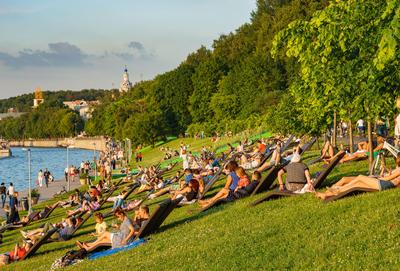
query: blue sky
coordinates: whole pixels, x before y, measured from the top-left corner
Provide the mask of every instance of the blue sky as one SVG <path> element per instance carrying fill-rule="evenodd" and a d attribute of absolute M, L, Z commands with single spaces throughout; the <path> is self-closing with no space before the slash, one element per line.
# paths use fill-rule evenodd
<path fill-rule="evenodd" d="M 255 9 L 255 0 L 117 0 L 111 1 L 94 0 L 0 0 L 0 99 L 23 93 L 32 92 L 38 86 L 46 90 L 94 88 L 105 88 L 118 87 L 121 81 L 124 64 L 128 66 L 132 81 L 152 78 L 156 75 L 176 67 L 189 53 L 194 51 L 202 45 L 209 47 L 218 36 L 233 31 L 249 20 L 251 11 Z"/>

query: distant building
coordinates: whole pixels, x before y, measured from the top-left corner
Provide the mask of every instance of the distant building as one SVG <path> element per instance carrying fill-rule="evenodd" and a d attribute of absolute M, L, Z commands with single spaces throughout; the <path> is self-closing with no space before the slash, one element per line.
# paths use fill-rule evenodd
<path fill-rule="evenodd" d="M 43 103 L 44 103 L 44 100 L 41 88 L 39 86 L 37 89 L 36 87 L 35 93 L 35 97 L 33 103 L 34 101 L 33 105 L 33 108 L 36 108 Z"/>
<path fill-rule="evenodd" d="M 120 85 L 120 90 L 119 88 L 120 93 L 125 93 L 129 91 L 132 87 L 132 83 L 129 80 L 129 76 L 127 68 L 125 67 L 123 75 L 123 80 L 121 84 Z"/>
<path fill-rule="evenodd" d="M 69 101 L 63 102 L 64 105 L 77 112 L 78 112 L 81 117 L 85 120 L 92 118 L 93 106 L 99 104 L 99 102 L 97 101 L 89 101 L 81 100 L 78 100 L 74 101 Z"/>
<path fill-rule="evenodd" d="M 6 118 L 15 118 L 19 117 L 24 114 L 26 113 L 20 112 L 9 112 L 7 113 L 0 113 L 0 120 L 2 120 Z"/>

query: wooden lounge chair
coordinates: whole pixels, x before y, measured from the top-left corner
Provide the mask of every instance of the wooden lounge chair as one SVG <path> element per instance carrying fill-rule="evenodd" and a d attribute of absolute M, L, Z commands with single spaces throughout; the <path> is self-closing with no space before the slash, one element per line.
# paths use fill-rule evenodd
<path fill-rule="evenodd" d="M 318 189 L 319 188 L 320 188 L 322 184 L 330 173 L 336 166 L 346 153 L 344 151 L 340 151 L 334 158 L 325 170 L 315 179 L 314 184 L 314 188 Z M 302 195 L 302 194 L 290 192 L 291 191 L 272 191 L 268 193 L 263 197 L 251 203 L 250 205 L 253 206 L 257 205 L 265 201 L 267 201 L 284 197 Z"/>
<path fill-rule="evenodd" d="M 159 204 L 145 225 L 143 225 L 139 232 L 136 236 L 135 239 L 143 238 L 155 232 L 179 203 L 180 202 L 182 198 L 179 198 L 174 200 L 168 199 Z"/>
<path fill-rule="evenodd" d="M 205 187 L 203 192 L 199 195 L 198 199 L 202 199 L 204 196 L 211 188 L 217 181 L 220 177 L 223 172 L 224 169 L 226 165 L 227 164 L 231 161 L 235 160 L 236 156 L 234 155 L 227 161 L 226 161 L 214 175 L 212 179 L 209 181 Z"/>
<path fill-rule="evenodd" d="M 286 141 L 281 148 L 281 153 L 283 153 L 286 149 L 292 142 L 294 138 L 294 135 L 290 135 L 290 136 Z M 273 153 L 273 151 L 269 151 L 271 152 L 266 153 L 262 159 L 259 165 L 260 168 L 270 157 Z"/>
<path fill-rule="evenodd" d="M 50 237 L 59 229 L 55 228 L 54 228 L 45 233 L 30 249 L 21 259 L 22 260 L 24 260 L 32 256 L 43 244 L 47 242 Z"/>
<path fill-rule="evenodd" d="M 369 192 L 378 192 L 378 190 L 369 188 L 357 187 L 355 187 L 345 192 L 343 192 L 335 196 L 329 197 L 324 200 L 326 203 L 340 199 L 348 196 L 352 196 L 358 194 Z"/>
<path fill-rule="evenodd" d="M 155 232 L 161 225 L 177 205 L 181 199 L 172 200 L 168 199 L 158 205 L 154 211 L 145 225 L 143 225 L 137 235 L 136 235 L 134 240 L 141 239 Z M 98 250 L 111 247 L 111 243 L 102 243 L 92 248 L 88 252 L 98 251 Z"/>
<path fill-rule="evenodd" d="M 54 204 L 51 208 L 46 214 L 43 218 L 40 219 L 45 219 L 49 217 L 52 212 L 58 207 L 59 203 L 58 202 Z"/>
<path fill-rule="evenodd" d="M 24 223 L 12 224 L 8 224 L 0 228 L 0 233 L 2 233 L 8 230 L 20 229 L 21 228 L 27 226 L 36 218 L 37 218 L 40 213 L 39 211 L 35 212 L 32 212 L 28 217 L 28 221 Z"/>

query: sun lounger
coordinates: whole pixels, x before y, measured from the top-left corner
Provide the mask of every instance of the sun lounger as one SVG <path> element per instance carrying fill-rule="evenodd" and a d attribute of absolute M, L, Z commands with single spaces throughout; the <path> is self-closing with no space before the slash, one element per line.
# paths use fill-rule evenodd
<path fill-rule="evenodd" d="M 335 196 L 329 197 L 324 200 L 326 203 L 340 199 L 348 196 L 352 196 L 358 194 L 369 192 L 378 192 L 378 190 L 369 188 L 357 187 L 355 187 L 345 192 L 343 192 Z"/>
<path fill-rule="evenodd" d="M 21 259 L 22 260 L 24 260 L 32 256 L 43 244 L 47 242 L 47 240 L 59 229 L 55 228 L 54 228 L 45 233 L 30 249 Z"/>
<path fill-rule="evenodd" d="M 29 225 L 40 213 L 41 212 L 32 212 L 28 217 L 28 221 L 24 223 L 12 224 L 8 224 L 0 228 L 0 233 L 2 233 L 8 230 L 20 229 L 21 228 Z"/>
<path fill-rule="evenodd" d="M 48 218 L 53 211 L 58 207 L 59 203 L 58 202 L 54 204 L 51 208 L 46 214 L 43 218 L 40 219 L 43 219 Z"/>
<path fill-rule="evenodd" d="M 87 222 L 92 215 L 94 213 L 90 213 L 86 212 L 86 216 L 87 217 L 83 218 L 82 222 L 77 225 L 71 234 L 68 239 L 71 239 L 75 234 L 83 225 L 84 224 Z"/>
<path fill-rule="evenodd" d="M 345 154 L 345 152 L 341 151 L 334 158 L 330 163 L 326 169 L 320 174 L 318 176 L 315 180 L 314 183 L 314 188 L 319 188 L 325 180 L 330 173 L 335 167 L 339 162 Z M 251 203 L 250 205 L 253 206 L 257 205 L 265 201 L 273 200 L 276 199 L 284 197 L 301 195 L 301 194 L 288 191 L 271 191 L 261 198 Z"/>
<path fill-rule="evenodd" d="M 203 198 L 204 196 L 211 188 L 217 181 L 220 177 L 223 172 L 224 169 L 226 165 L 227 164 L 235 159 L 235 156 L 231 157 L 226 163 L 223 164 L 220 168 L 215 174 L 212 179 L 208 182 L 204 189 L 203 193 L 199 196 L 199 199 Z"/>
<path fill-rule="evenodd" d="M 158 229 L 168 216 L 179 203 L 182 199 L 180 198 L 174 200 L 168 199 L 159 204 L 147 222 L 140 230 L 135 239 L 143 238 L 153 233 Z"/>

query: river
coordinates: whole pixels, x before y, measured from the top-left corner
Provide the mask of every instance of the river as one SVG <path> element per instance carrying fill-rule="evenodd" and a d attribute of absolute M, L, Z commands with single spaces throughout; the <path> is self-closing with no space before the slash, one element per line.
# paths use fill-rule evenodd
<path fill-rule="evenodd" d="M 56 179 L 54 180 L 59 180 L 64 179 L 64 170 L 67 164 L 67 150 L 64 148 L 31 148 L 31 164 L 32 176 L 31 180 L 33 186 L 36 186 L 36 181 L 38 172 L 41 168 L 44 171 L 46 167 Z M 7 185 L 13 181 L 16 191 L 22 191 L 27 189 L 29 185 L 28 179 L 28 157 L 27 152 L 22 148 L 12 148 L 13 157 L 0 159 L 0 183 L 3 182 Z M 69 149 L 68 152 L 69 165 L 73 165 L 79 167 L 82 160 L 93 160 L 94 151 L 79 149 Z"/>

